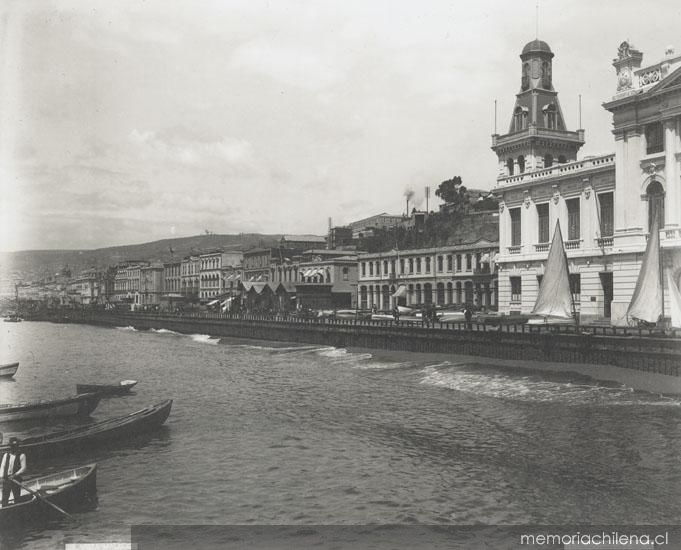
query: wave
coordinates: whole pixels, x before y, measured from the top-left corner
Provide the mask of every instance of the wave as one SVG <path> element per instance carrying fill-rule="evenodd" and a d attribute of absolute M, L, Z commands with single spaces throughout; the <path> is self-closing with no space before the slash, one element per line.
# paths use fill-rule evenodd
<path fill-rule="evenodd" d="M 150 331 L 151 332 L 159 334 L 169 334 L 181 336 L 183 334 L 168 329 L 160 328 L 162 329 L 157 329 L 151 328 Z"/>
<path fill-rule="evenodd" d="M 122 327 L 116 326 L 118 327 L 114 327 L 118 330 L 125 331 L 133 331 L 137 332 L 137 329 L 132 326 L 128 326 Z"/>
<path fill-rule="evenodd" d="M 572 381 L 558 381 L 540 377 L 540 375 L 515 375 L 508 373 L 476 371 L 465 365 L 452 365 L 446 366 L 441 364 L 424 367 L 423 378 L 419 383 L 490 398 L 530 402 L 552 402 L 579 405 L 632 405 L 681 406 L 681 402 L 676 399 L 643 392 L 637 392 L 627 386 L 607 386 L 594 383 L 576 383 Z"/>
<path fill-rule="evenodd" d="M 212 345 L 216 345 L 220 343 L 220 338 L 212 337 L 211 335 L 203 334 L 193 334 L 189 335 L 192 340 L 196 342 L 208 344 Z"/>

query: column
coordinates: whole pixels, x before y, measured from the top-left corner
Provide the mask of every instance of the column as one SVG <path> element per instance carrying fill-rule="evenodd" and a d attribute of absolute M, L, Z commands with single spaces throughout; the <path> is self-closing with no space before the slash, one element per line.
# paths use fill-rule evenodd
<path fill-rule="evenodd" d="M 680 222 L 681 212 L 679 212 L 679 186 L 676 156 L 677 134 L 676 136 L 677 124 L 675 119 L 664 120 L 665 171 L 666 186 L 665 209 L 665 225 L 670 226 L 678 226 Z"/>

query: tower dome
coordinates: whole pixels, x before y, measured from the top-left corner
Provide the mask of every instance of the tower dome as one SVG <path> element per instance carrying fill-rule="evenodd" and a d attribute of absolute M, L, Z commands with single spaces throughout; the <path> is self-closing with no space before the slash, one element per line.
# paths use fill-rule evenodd
<path fill-rule="evenodd" d="M 551 58 L 554 55 L 547 43 L 539 39 L 535 39 L 535 40 L 528 42 L 524 47 L 521 54 L 521 58 L 529 54 L 538 53 L 549 54 Z"/>

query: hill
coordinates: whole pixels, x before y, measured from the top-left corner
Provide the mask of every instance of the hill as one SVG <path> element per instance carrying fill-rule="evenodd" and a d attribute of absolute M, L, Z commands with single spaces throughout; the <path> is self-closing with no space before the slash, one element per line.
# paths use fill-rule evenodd
<path fill-rule="evenodd" d="M 220 247 L 245 249 L 256 246 L 274 246 L 282 236 L 255 234 L 223 235 L 211 234 L 161 240 L 139 244 L 110 247 L 88 250 L 35 250 L 0 253 L 0 276 L 4 281 L 20 279 L 24 281 L 36 280 L 56 273 L 67 267 L 74 275 L 88 268 L 104 269 L 125 260 L 133 260 L 168 261 L 172 258 L 181 258 L 187 255 Z"/>

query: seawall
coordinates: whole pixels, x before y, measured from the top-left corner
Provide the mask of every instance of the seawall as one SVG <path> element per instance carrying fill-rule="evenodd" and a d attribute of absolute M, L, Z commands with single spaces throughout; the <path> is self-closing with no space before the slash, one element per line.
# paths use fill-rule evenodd
<path fill-rule="evenodd" d="M 316 344 L 350 348 L 360 348 L 489 358 L 494 364 L 540 369 L 574 371 L 597 379 L 618 381 L 629 384 L 636 389 L 666 393 L 681 394 L 681 338 L 627 335 L 599 335 L 550 331 L 543 327 L 529 327 L 521 325 L 500 329 L 477 324 L 469 331 L 463 324 L 439 325 L 432 327 L 396 325 L 390 321 L 378 322 L 357 322 L 349 320 L 311 320 L 274 318 L 255 316 L 242 317 L 205 313 L 183 316 L 163 314 L 74 311 L 63 321 L 108 326 L 133 326 L 138 329 L 167 329 L 182 333 L 197 333 L 218 336 Z"/>

